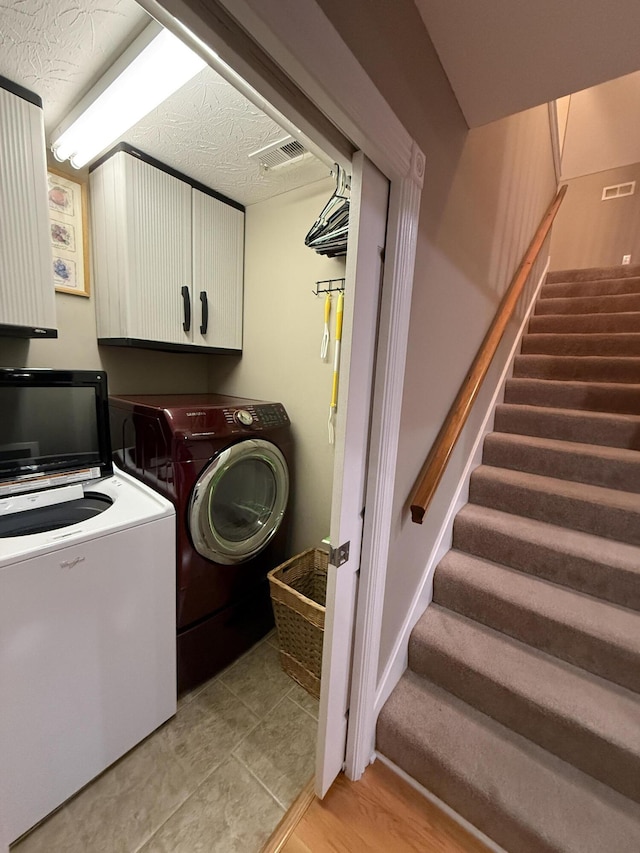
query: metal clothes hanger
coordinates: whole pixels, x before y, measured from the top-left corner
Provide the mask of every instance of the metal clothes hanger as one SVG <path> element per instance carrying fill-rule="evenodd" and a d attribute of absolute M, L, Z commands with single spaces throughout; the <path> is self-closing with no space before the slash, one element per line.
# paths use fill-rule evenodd
<path fill-rule="evenodd" d="M 318 253 L 327 255 L 332 257 L 346 253 L 349 212 L 350 184 L 350 178 L 347 172 L 339 164 L 335 164 L 336 187 L 331 197 L 326 204 L 305 238 L 305 245 L 315 249 Z"/>

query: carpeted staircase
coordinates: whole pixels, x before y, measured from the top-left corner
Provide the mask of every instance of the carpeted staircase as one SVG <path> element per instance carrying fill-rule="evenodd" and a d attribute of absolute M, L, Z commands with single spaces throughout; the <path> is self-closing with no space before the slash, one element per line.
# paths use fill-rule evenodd
<path fill-rule="evenodd" d="M 502 404 L 497 407 L 494 432 L 485 437 L 483 463 L 471 476 L 469 502 L 455 517 L 453 547 L 435 570 L 433 602 L 415 627 L 409 645 L 409 667 L 382 710 L 377 729 L 377 749 L 511 853 L 638 853 L 640 849 L 640 267 L 623 267 L 555 272 L 547 275 Z"/>

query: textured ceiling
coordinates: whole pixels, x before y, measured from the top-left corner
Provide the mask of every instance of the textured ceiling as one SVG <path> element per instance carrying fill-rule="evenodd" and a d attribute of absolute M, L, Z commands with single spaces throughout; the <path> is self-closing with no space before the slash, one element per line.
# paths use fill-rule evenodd
<path fill-rule="evenodd" d="M 284 137 L 286 133 L 213 70 L 207 68 L 120 138 L 170 166 L 244 204 L 251 204 L 326 177 L 329 169 L 313 157 L 281 169 L 262 173 L 258 165 L 247 158 L 248 154 Z M 0 74 L 37 93 L 43 100 L 47 134 L 51 133 L 75 104 L 141 31 L 150 18 L 133 0 L 0 0 Z"/>
<path fill-rule="evenodd" d="M 255 203 L 285 191 L 328 177 L 328 167 L 314 157 L 271 171 L 262 172 L 258 164 L 247 159 L 249 154 L 288 135 L 283 130 L 231 86 L 211 68 L 205 69 L 124 135 L 120 141 L 126 141 L 164 162 L 243 204 Z"/>
<path fill-rule="evenodd" d="M 43 99 L 46 128 L 48 132 L 55 128 L 78 99 L 103 73 L 141 31 L 150 19 L 147 13 L 132 0 L 26 0 L 0 0 L 0 74 L 35 92 Z"/>

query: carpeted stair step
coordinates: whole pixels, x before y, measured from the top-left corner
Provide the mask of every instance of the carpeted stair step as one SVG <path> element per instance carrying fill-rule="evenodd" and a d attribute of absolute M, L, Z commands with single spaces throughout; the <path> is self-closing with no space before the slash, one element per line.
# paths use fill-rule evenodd
<path fill-rule="evenodd" d="M 640 493 L 640 451 L 571 442 L 499 432 L 486 435 L 483 448 L 483 464 L 609 488 Z"/>
<path fill-rule="evenodd" d="M 615 356 L 636 357 L 640 356 L 640 332 L 636 333 L 625 333 L 607 334 L 599 333 L 566 335 L 562 334 L 534 333 L 523 336 L 521 354 L 543 354 L 569 356 L 596 356 L 600 357 Z"/>
<path fill-rule="evenodd" d="M 503 633 L 531 646 L 636 692 L 640 692 L 640 613 L 512 569 L 456 551 L 450 551 L 437 566 L 434 579 L 433 602 Z"/>
<path fill-rule="evenodd" d="M 469 502 L 586 532 L 635 545 L 640 545 L 640 496 L 633 493 L 502 468 L 481 465 L 473 471 L 470 479 Z"/>
<path fill-rule="evenodd" d="M 515 853 L 634 853 L 640 849 L 640 806 L 429 682 L 408 670 L 383 708 L 377 723 L 377 749 L 504 848 Z"/>
<path fill-rule="evenodd" d="M 640 848 L 640 265 L 628 266 L 556 271 L 546 276 L 505 391 L 504 402 L 495 408 L 494 432 L 484 438 L 483 464 L 470 475 L 469 502 L 457 515 L 453 527 L 453 547 L 440 562 L 434 574 L 432 603 L 415 626 L 409 644 L 409 666 L 378 718 L 377 748 L 511 853 L 636 853 Z"/>
<path fill-rule="evenodd" d="M 640 293 L 640 276 L 624 278 L 611 278 L 577 282 L 544 283 L 540 289 L 539 298 L 543 299 L 548 298 L 583 296 L 594 296 L 616 294 Z"/>
<path fill-rule="evenodd" d="M 412 671 L 428 679 L 494 719 L 628 797 L 640 802 L 640 695 L 632 692 L 437 605 L 431 605 L 413 629 L 409 646 L 409 666 Z"/>
<path fill-rule="evenodd" d="M 546 282 L 551 283 L 575 281 L 591 281 L 601 279 L 612 279 L 634 277 L 640 276 L 640 265 L 620 265 L 608 267 L 582 268 L 550 271 L 546 277 Z"/>
<path fill-rule="evenodd" d="M 640 294 L 612 294 L 614 295 L 537 299 L 534 311 L 535 315 L 579 314 L 633 312 L 640 312 Z"/>
<path fill-rule="evenodd" d="M 640 357 L 605 357 L 546 355 L 517 355 L 514 360 L 513 376 L 518 377 L 538 378 L 565 381 L 582 381 L 628 383 L 637 384 L 640 377 Z"/>
<path fill-rule="evenodd" d="M 613 414 L 580 410 L 509 404 L 501 404 L 496 407 L 494 423 L 494 430 L 572 441 L 640 450 L 640 415 L 626 414 Z"/>
<path fill-rule="evenodd" d="M 640 384 L 572 382 L 523 378 L 513 378 L 506 381 L 504 403 L 578 410 L 593 411 L 616 414 L 640 414 Z"/>
<path fill-rule="evenodd" d="M 515 515 L 475 504 L 468 504 L 456 515 L 453 533 L 453 548 L 488 561 L 492 561 L 625 607 L 640 611 L 640 548 L 594 535 Z"/>
<path fill-rule="evenodd" d="M 534 315 L 529 318 L 528 333 L 555 333 L 562 334 L 599 333 L 615 333 L 640 332 L 640 312 L 575 314 L 548 314 Z"/>

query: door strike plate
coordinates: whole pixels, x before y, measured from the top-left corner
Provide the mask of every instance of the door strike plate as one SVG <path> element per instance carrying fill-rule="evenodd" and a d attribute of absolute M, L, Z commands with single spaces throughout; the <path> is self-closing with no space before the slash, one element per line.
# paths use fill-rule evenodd
<path fill-rule="evenodd" d="M 349 557 L 350 541 L 348 541 L 334 549 L 331 545 L 329 551 L 329 563 L 337 567 L 339 567 L 348 561 Z"/>

